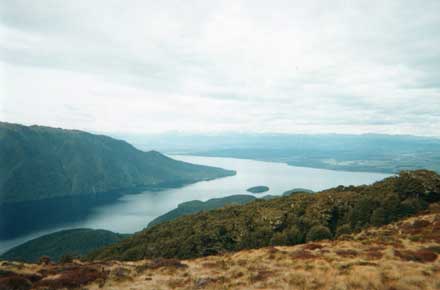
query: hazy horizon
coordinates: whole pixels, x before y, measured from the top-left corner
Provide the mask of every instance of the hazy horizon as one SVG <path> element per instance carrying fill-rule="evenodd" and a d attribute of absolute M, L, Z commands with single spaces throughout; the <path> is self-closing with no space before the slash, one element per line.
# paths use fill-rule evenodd
<path fill-rule="evenodd" d="M 132 1 L 129 6 L 125 1 L 0 1 L 0 121 L 30 125 L 35 124 L 109 134 L 158 134 L 174 132 L 185 134 L 275 133 L 298 134 L 361 134 L 370 133 L 440 137 L 440 37 L 437 30 L 440 25 L 440 1 L 407 2 L 397 1 L 334 1 L 330 3 L 326 1 L 219 1 L 214 3 L 203 1 Z"/>

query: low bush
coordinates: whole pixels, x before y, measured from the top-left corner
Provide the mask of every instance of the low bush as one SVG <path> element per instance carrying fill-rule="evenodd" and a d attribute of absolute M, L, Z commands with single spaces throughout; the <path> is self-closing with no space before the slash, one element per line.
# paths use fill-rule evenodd
<path fill-rule="evenodd" d="M 72 263 L 73 261 L 73 256 L 69 255 L 70 254 L 66 254 L 62 256 L 61 255 L 59 262 L 63 264 L 68 263 Z"/>
<path fill-rule="evenodd" d="M 427 249 L 421 249 L 417 251 L 406 250 L 402 251 L 395 250 L 395 255 L 403 260 L 410 261 L 414 261 L 423 263 L 430 262 L 434 262 L 437 258 L 438 255 L 434 252 Z"/>
<path fill-rule="evenodd" d="M 51 263 L 51 260 L 49 256 L 41 256 L 39 260 L 39 264 L 43 265 L 47 265 Z"/>
<path fill-rule="evenodd" d="M 320 225 L 316 225 L 318 226 L 313 226 L 308 232 L 306 238 L 307 241 L 314 241 L 326 239 L 331 239 L 332 237 L 332 235 L 330 231 L 327 227 Z"/>
<path fill-rule="evenodd" d="M 32 282 L 27 279 L 19 275 L 11 275 L 13 276 L 9 276 L 0 278 L 0 290 L 28 290 L 32 288 Z"/>
<path fill-rule="evenodd" d="M 34 288 L 44 288 L 55 289 L 74 288 L 78 288 L 99 279 L 104 280 L 107 278 L 107 273 L 91 267 L 82 267 L 72 270 L 68 270 L 63 272 L 57 277 L 53 279 L 44 279 L 39 281 L 34 284 Z"/>

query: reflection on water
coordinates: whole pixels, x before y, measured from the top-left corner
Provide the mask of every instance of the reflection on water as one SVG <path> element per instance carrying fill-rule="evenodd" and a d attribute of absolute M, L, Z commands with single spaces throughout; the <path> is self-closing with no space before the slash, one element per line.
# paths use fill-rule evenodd
<path fill-rule="evenodd" d="M 0 236 L 1 240 L 13 238 L 31 232 L 51 227 L 55 227 L 61 224 L 81 221 L 86 220 L 91 213 L 91 209 L 95 207 L 104 205 L 113 202 L 121 194 L 114 192 L 97 195 L 89 195 L 70 197 L 57 198 L 46 200 L 18 203 L 10 205 L 6 205 L 0 206 Z"/>
<path fill-rule="evenodd" d="M 237 171 L 237 175 L 209 181 L 200 182 L 179 188 L 175 188 L 158 191 L 145 191 L 141 193 L 125 195 L 120 192 L 109 193 L 98 195 L 64 198 L 26 203 L 5 207 L 0 207 L 0 252 L 29 239 L 58 230 L 70 228 L 100 228 L 122 233 L 131 233 L 141 230 L 154 218 L 174 208 L 181 202 L 197 199 L 204 201 L 211 198 L 220 197 L 236 194 L 250 194 L 245 189 L 258 185 L 266 185 L 271 189 L 263 194 L 281 194 L 287 190 L 298 187 L 311 189 L 316 191 L 342 184 L 349 185 L 369 184 L 389 176 L 388 174 L 334 171 L 290 166 L 286 164 L 229 158 L 200 157 L 192 156 L 171 156 L 174 158 L 189 162 L 220 167 Z"/>

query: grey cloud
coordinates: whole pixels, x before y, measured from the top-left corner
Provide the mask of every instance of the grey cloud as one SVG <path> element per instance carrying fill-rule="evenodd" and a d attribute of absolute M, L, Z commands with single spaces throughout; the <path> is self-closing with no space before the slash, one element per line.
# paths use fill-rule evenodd
<path fill-rule="evenodd" d="M 287 124 L 293 128 L 280 128 L 280 131 L 295 130 L 301 126 L 314 125 L 313 130 L 332 132 L 334 124 L 352 126 L 351 130 L 391 131 L 395 128 L 410 128 L 414 134 L 422 127 L 429 128 L 430 132 L 420 129 L 421 134 L 440 135 L 440 130 L 426 125 L 439 120 L 440 102 L 440 39 L 438 35 L 440 2 L 435 0 L 419 2 L 385 1 L 311 1 L 307 3 L 299 1 L 220 1 L 132 1 L 22 1 L 0 0 L 0 36 L 4 35 L 0 44 L 0 60 L 7 67 L 17 68 L 16 78 L 25 73 L 28 78 L 47 70 L 60 71 L 59 76 L 70 76 L 65 81 L 66 90 L 76 89 L 78 95 L 87 95 L 93 104 L 107 93 L 112 102 L 120 104 L 119 97 L 139 103 L 126 105 L 120 116 L 124 120 L 141 120 L 145 109 L 162 130 L 207 130 L 210 126 L 216 130 L 260 130 L 280 124 Z M 98 106 L 92 107 L 77 103 L 76 108 L 85 112 L 79 119 L 95 118 L 96 126 L 103 126 L 95 116 L 104 115 Z M 8 75 L 4 81 L 10 82 L 3 98 L 21 98 L 25 90 L 13 85 L 17 80 Z M 48 81 L 34 84 L 49 102 L 54 96 Z M 85 87 L 74 78 L 90 74 L 94 80 Z M 20 121 L 20 109 L 9 100 L 7 111 L 14 111 Z M 171 119 L 178 114 L 184 120 L 172 123 Z M 60 116 L 54 114 L 48 122 L 56 123 Z M 74 104 L 73 97 L 56 96 Z M 186 113 L 187 106 L 200 109 Z M 133 89 L 143 100 L 131 96 Z M 117 86 L 122 92 L 110 93 Z M 132 130 L 143 130 L 139 124 Z M 103 131 L 109 128 L 90 128 Z M 22 115 L 31 113 L 23 109 Z"/>

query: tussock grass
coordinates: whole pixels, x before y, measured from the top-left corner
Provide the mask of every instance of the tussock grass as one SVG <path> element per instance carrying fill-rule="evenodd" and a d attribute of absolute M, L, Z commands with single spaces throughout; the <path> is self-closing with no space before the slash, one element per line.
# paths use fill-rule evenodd
<path fill-rule="evenodd" d="M 321 290 L 362 290 L 421 290 L 440 289 L 440 243 L 434 239 L 436 223 L 440 221 L 440 211 L 428 211 L 421 215 L 379 228 L 370 228 L 346 238 L 332 241 L 321 241 L 295 246 L 275 246 L 187 260 L 169 259 L 159 259 L 130 262 L 111 261 L 90 263 L 77 261 L 64 264 L 27 264 L 15 262 L 0 262 L 0 289 L 13 289 L 14 285 L 27 289 L 31 286 L 42 289 L 118 289 L 178 289 L 183 290 L 206 289 L 222 290 L 227 289 L 272 289 L 289 290 L 294 289 Z M 409 238 L 415 229 L 420 237 L 416 242 Z"/>

